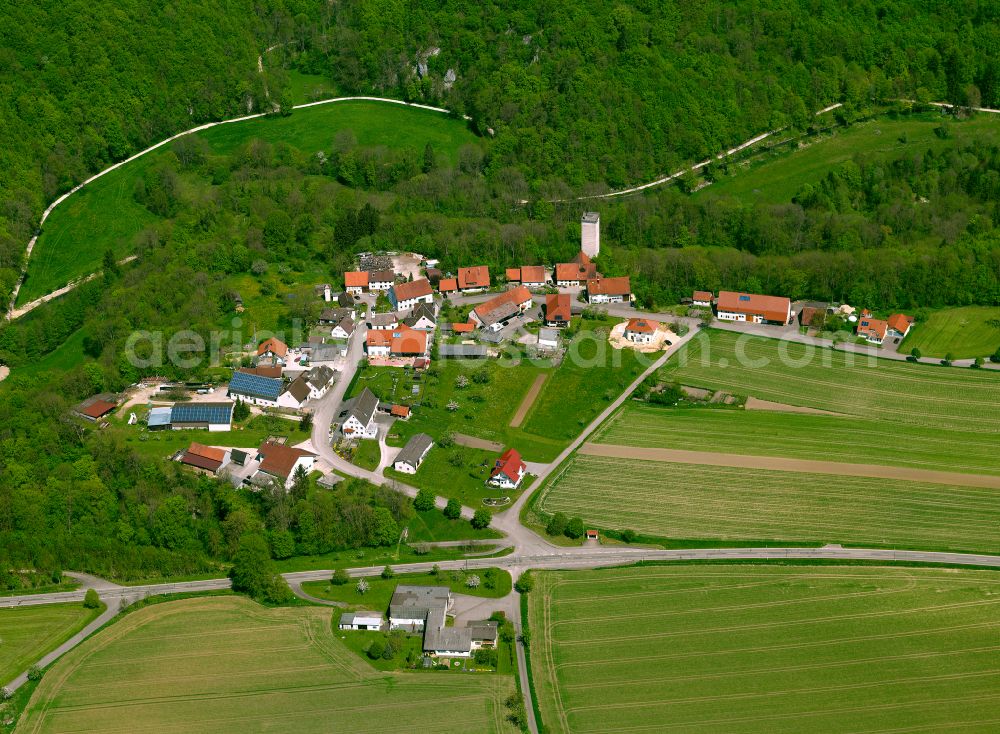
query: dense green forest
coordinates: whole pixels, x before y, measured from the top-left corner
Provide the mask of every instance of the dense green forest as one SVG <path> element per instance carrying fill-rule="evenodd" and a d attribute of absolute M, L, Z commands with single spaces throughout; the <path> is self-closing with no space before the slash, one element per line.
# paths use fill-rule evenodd
<path fill-rule="evenodd" d="M 203 572 L 232 557 L 245 530 L 265 534 L 274 554 L 321 552 L 384 542 L 411 510 L 395 496 L 352 481 L 331 492 L 302 484 L 292 495 L 236 493 L 140 454 L 67 414 L 73 403 L 100 390 L 120 390 L 142 374 L 123 357 L 131 331 L 192 329 L 204 335 L 233 323 L 232 293 L 242 292 L 255 326 L 280 329 L 316 314 L 312 283 L 337 280 L 359 250 L 401 247 L 440 257 L 446 270 L 475 261 L 492 268 L 569 259 L 577 249 L 581 204 L 549 204 L 545 199 L 641 181 L 776 126 L 809 129 L 812 110 L 842 100 L 841 124 L 872 114 L 878 100 L 905 97 L 1000 105 L 1000 7 L 987 2 L 825 2 L 821 0 L 679 3 L 527 2 L 512 10 L 490 4 L 250 2 L 235 0 L 149 6 L 99 1 L 91 4 L 7 6 L 0 12 L 0 156 L 8 173 L 0 183 L 0 286 L 9 287 L 44 204 L 94 171 L 181 128 L 263 106 L 263 79 L 256 72 L 257 53 L 274 42 L 267 79 L 272 100 L 284 105 L 281 65 L 329 76 L 342 93 L 377 93 L 436 103 L 470 114 L 485 144 L 465 146 L 453 157 L 429 147 L 359 145 L 350 130 L 332 130 L 320 150 L 254 139 L 218 154 L 196 136 L 168 145 L 128 180 L 122 194 L 149 216 L 133 242 L 141 258 L 0 329 L 0 358 L 15 370 L 0 387 L 0 568 L 73 568 L 122 577 Z M 848 161 L 808 182 L 788 202 L 764 203 L 688 191 L 692 182 L 601 205 L 604 273 L 632 275 L 642 304 L 670 304 L 694 288 L 734 288 L 849 301 L 879 309 L 1000 302 L 1000 152 L 992 139 L 956 134 L 959 121 L 941 124 L 940 145 Z M 203 376 L 204 367 L 155 369 L 178 377 Z"/>
<path fill-rule="evenodd" d="M 11 289 L 26 245 L 48 203 L 95 172 L 181 130 L 207 121 L 265 110 L 264 79 L 257 71 L 257 56 L 268 44 L 293 38 L 297 27 L 324 5 L 316 0 L 177 0 L 167 3 L 114 0 L 68 1 L 40 0 L 33 2 L 6 2 L 0 8 L 0 168 L 5 172 L 0 181 L 0 298 Z M 281 88 L 271 82 L 273 98 L 281 100 Z"/>

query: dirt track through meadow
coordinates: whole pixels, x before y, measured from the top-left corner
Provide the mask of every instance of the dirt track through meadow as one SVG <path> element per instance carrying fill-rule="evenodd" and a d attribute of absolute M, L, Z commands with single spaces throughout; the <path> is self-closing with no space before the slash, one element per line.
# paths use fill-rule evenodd
<path fill-rule="evenodd" d="M 547 378 L 547 373 L 538 374 L 533 383 L 526 394 L 511 421 L 508 427 L 515 428 L 519 428 L 523 423 L 542 388 Z"/>
<path fill-rule="evenodd" d="M 581 454 L 595 456 L 675 463 L 707 465 L 804 473 L 867 477 L 960 486 L 1000 489 L 1000 477 L 915 469 L 900 467 L 764 456 L 739 455 L 711 452 L 653 448 L 646 448 L 594 443 L 585 443 L 580 449 Z"/>

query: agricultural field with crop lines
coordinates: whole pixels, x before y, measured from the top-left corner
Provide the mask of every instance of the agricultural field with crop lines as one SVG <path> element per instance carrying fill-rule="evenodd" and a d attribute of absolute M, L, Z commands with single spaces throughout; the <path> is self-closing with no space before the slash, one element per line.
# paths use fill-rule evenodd
<path fill-rule="evenodd" d="M 706 450 L 745 455 L 780 456 L 852 463 L 881 464 L 930 470 L 1000 475 L 1000 460 L 997 455 L 1000 438 L 975 430 L 954 429 L 944 432 L 929 426 L 917 426 L 845 416 L 814 415 L 735 409 L 693 408 L 678 409 L 629 405 L 604 425 L 593 440 L 599 443 L 690 450 Z M 763 438 L 748 441 L 750 436 Z"/>
<path fill-rule="evenodd" d="M 710 329 L 693 340 L 662 370 L 663 377 L 687 385 L 725 391 L 791 405 L 804 406 L 901 425 L 935 429 L 941 433 L 977 431 L 986 436 L 1000 437 L 1000 375 L 991 371 L 940 367 L 879 359 L 790 342 Z"/>
<path fill-rule="evenodd" d="M 545 513 L 563 512 L 605 529 L 631 529 L 643 534 L 676 540 L 757 541 L 863 544 L 907 548 L 1000 552 L 1000 507 L 996 489 L 963 487 L 865 477 L 806 473 L 603 457 L 578 454 L 544 491 L 538 506 Z"/>
<path fill-rule="evenodd" d="M 529 604 L 532 673 L 545 728 L 551 733 L 653 732 L 754 734 L 933 731 L 994 732 L 1000 727 L 1000 577 L 993 571 L 851 566 L 731 565 L 704 564 L 538 573 Z"/>
<path fill-rule="evenodd" d="M 369 733 L 429 731 L 478 733 L 515 731 L 504 719 L 503 699 L 515 689 L 510 676 L 487 675 L 477 676 L 435 672 L 380 674 L 340 642 L 331 630 L 331 610 L 312 607 L 267 609 L 238 597 L 213 597 L 156 604 L 130 614 L 63 657 L 42 679 L 17 730 L 19 734 L 64 731 L 123 732 L 140 731 L 199 732 L 298 731 Z"/>

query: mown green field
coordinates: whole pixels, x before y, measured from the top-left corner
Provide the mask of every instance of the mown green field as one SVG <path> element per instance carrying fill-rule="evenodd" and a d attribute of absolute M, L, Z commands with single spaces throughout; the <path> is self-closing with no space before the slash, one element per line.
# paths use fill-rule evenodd
<path fill-rule="evenodd" d="M 986 136 L 995 141 L 1000 138 L 1000 131 L 993 116 L 981 115 L 970 120 L 957 122 L 949 117 L 949 124 L 952 135 L 950 139 L 940 139 L 934 131 L 942 122 L 942 117 L 936 112 L 893 119 L 884 117 L 857 123 L 815 139 L 806 139 L 804 147 L 791 151 L 754 157 L 746 162 L 729 166 L 732 174 L 701 190 L 695 195 L 700 197 L 729 196 L 743 200 L 774 204 L 789 202 L 804 184 L 818 182 L 827 172 L 858 156 L 900 155 L 907 152 L 919 154 L 931 149 L 936 151 L 954 147 L 964 140 Z"/>
<path fill-rule="evenodd" d="M 17 731 L 32 734 L 61 731 L 247 732 L 252 731 L 401 732 L 423 731 L 480 733 L 516 731 L 505 721 L 503 699 L 515 689 L 511 676 L 462 676 L 431 672 L 380 674 L 333 636 L 330 610 L 313 607 L 266 609 L 239 597 L 212 597 L 156 604 L 128 615 L 64 657 L 46 674 L 32 698 Z"/>
<path fill-rule="evenodd" d="M 867 464 L 880 464 L 931 470 L 1000 475 L 1000 462 L 997 458 L 997 437 L 971 429 L 942 432 L 932 426 L 909 426 L 848 416 L 814 415 L 754 410 L 702 408 L 678 409 L 635 405 L 626 407 L 604 425 L 592 440 L 598 443 L 702 451 L 706 450 L 743 455 L 761 455 Z M 748 436 L 764 438 L 760 440 L 747 440 Z"/>
<path fill-rule="evenodd" d="M 135 183 L 153 165 L 164 156 L 170 155 L 170 145 L 109 173 L 83 188 L 57 207 L 46 221 L 29 262 L 28 275 L 19 294 L 18 303 L 23 304 L 66 285 L 69 281 L 99 270 L 104 252 L 109 248 L 120 258 L 135 252 L 135 237 L 146 227 L 161 221 L 133 198 Z M 342 102 L 297 110 L 288 117 L 266 118 L 224 125 L 200 133 L 215 154 L 228 154 L 249 140 L 256 138 L 272 143 L 286 143 L 305 152 L 331 150 L 337 131 L 350 130 L 360 146 L 385 146 L 389 148 L 409 148 L 421 154 L 428 141 L 443 159 L 456 160 L 459 148 L 466 144 L 476 144 L 477 140 L 464 121 L 443 114 L 390 103 L 366 102 Z"/>
<path fill-rule="evenodd" d="M 1000 552 L 1000 504 L 997 490 L 874 478 L 690 464 L 579 455 L 546 487 L 537 507 L 547 513 L 562 512 L 607 529 L 628 529 L 673 541 L 706 540 L 721 542 L 833 543 L 908 548 Z"/>
<path fill-rule="evenodd" d="M 968 306 L 933 312 L 926 322 L 917 323 L 900 346 L 900 352 L 908 353 L 915 348 L 920 349 L 924 356 L 941 357 L 951 354 L 955 359 L 982 357 L 986 358 L 996 353 L 1000 346 L 1000 307 Z"/>
<path fill-rule="evenodd" d="M 995 572 L 881 567 L 726 565 L 714 564 L 539 573 L 529 601 L 532 674 L 546 731 L 554 733 L 621 732 L 723 732 L 750 734 L 932 731 L 995 732 L 1000 691 L 998 616 L 1000 609 L 1000 577 Z"/>
<path fill-rule="evenodd" d="M 0 609 L 0 687 L 23 672 L 43 656 L 57 647 L 93 620 L 102 611 L 86 609 L 80 604 L 60 604 Z"/>
<path fill-rule="evenodd" d="M 987 371 L 941 367 L 885 360 L 769 338 L 753 337 L 720 330 L 707 330 L 694 339 L 663 369 L 663 377 L 687 385 L 717 389 L 791 405 L 811 407 L 906 427 L 937 430 L 941 433 L 979 431 L 985 438 L 1000 435 L 1000 411 L 988 409 L 1000 404 L 1000 375 Z M 905 451 L 904 440 L 885 444 Z"/>

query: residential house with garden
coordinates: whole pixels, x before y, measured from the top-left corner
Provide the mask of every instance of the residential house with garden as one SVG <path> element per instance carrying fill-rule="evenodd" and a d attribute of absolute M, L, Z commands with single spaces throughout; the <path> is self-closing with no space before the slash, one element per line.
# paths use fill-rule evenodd
<path fill-rule="evenodd" d="M 783 297 L 725 291 L 721 291 L 716 300 L 716 316 L 721 320 L 762 324 L 777 324 L 784 325 L 789 323 L 791 319 L 791 302 L 787 297 Z"/>
<path fill-rule="evenodd" d="M 514 448 L 509 448 L 497 459 L 488 480 L 488 484 L 505 489 L 517 489 L 523 480 L 526 473 L 527 467 L 520 454 Z"/>
<path fill-rule="evenodd" d="M 660 326 L 659 322 L 653 320 L 642 318 L 633 318 L 627 323 L 622 336 L 627 340 L 636 344 L 646 344 L 651 343 L 655 340 L 655 335 Z"/>
<path fill-rule="evenodd" d="M 388 297 L 392 307 L 396 310 L 407 311 L 411 310 L 419 304 L 433 304 L 433 293 L 428 279 L 422 278 L 415 280 L 394 285 L 389 289 Z"/>
<path fill-rule="evenodd" d="M 543 320 L 546 326 L 557 328 L 564 328 L 570 325 L 572 317 L 572 300 L 570 294 L 550 294 L 546 296 L 543 311 Z"/>
<path fill-rule="evenodd" d="M 490 274 L 487 266 L 473 266 L 471 267 L 463 267 L 458 269 L 457 284 L 460 291 L 464 293 L 475 292 L 485 290 L 490 287 Z"/>
<path fill-rule="evenodd" d="M 498 639 L 498 623 L 491 620 L 471 621 L 464 627 L 448 626 L 447 617 L 453 606 L 451 590 L 445 586 L 420 586 L 399 584 L 392 596 L 389 609 L 389 629 L 398 629 L 412 633 L 423 632 L 423 652 L 432 656 L 469 658 L 482 647 L 496 647 Z"/>
<path fill-rule="evenodd" d="M 393 466 L 396 471 L 408 474 L 415 474 L 433 446 L 433 441 L 430 436 L 424 433 L 417 433 L 410 438 L 407 443 L 396 457 Z"/>
<path fill-rule="evenodd" d="M 376 416 L 379 405 L 379 400 L 369 388 L 365 388 L 357 396 L 347 401 L 345 410 L 341 415 L 341 431 L 346 438 L 375 439 L 378 435 L 378 427 L 376 421 Z"/>
<path fill-rule="evenodd" d="M 599 278 L 588 280 L 586 285 L 587 293 L 587 299 L 590 304 L 621 303 L 626 303 L 632 300 L 630 281 L 628 276 L 621 277 Z"/>

